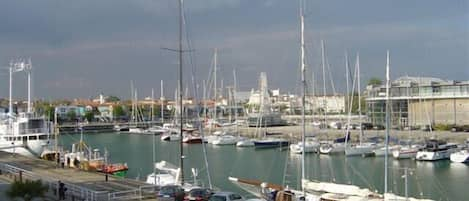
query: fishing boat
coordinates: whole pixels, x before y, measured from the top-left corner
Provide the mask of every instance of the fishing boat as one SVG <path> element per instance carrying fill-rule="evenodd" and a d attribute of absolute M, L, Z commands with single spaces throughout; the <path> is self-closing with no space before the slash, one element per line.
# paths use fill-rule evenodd
<path fill-rule="evenodd" d="M 120 177 L 125 177 L 129 168 L 128 167 L 126 163 L 118 163 L 114 164 L 104 165 L 104 166 L 101 172 L 114 175 Z"/>
<path fill-rule="evenodd" d="M 425 146 L 422 150 L 417 152 L 416 156 L 416 160 L 425 161 L 433 161 L 440 160 L 449 159 L 451 154 L 456 152 L 460 150 L 460 149 L 456 143 L 448 143 L 444 141 L 432 139 L 427 141 Z"/>

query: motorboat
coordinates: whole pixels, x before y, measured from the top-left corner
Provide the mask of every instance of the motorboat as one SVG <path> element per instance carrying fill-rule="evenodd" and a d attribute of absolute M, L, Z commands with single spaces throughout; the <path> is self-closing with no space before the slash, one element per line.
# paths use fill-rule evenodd
<path fill-rule="evenodd" d="M 281 148 L 288 147 L 290 143 L 288 140 L 279 138 L 267 138 L 259 140 L 254 140 L 254 144 L 255 148 Z"/>
<path fill-rule="evenodd" d="M 155 134 L 149 130 L 143 128 L 135 127 L 130 127 L 128 132 L 132 134 L 149 134 L 147 135 Z"/>
<path fill-rule="evenodd" d="M 469 163 L 469 151 L 468 149 L 464 149 L 464 150 L 459 151 L 451 154 L 450 157 L 451 162 L 462 163 Z"/>
<path fill-rule="evenodd" d="M 425 146 L 422 151 L 417 152 L 416 156 L 416 160 L 427 161 L 433 161 L 440 160 L 449 159 L 451 154 L 456 152 L 460 150 L 460 146 L 459 148 L 457 143 L 447 143 L 444 141 L 436 140 L 432 139 L 432 140 L 427 141 Z"/>
<path fill-rule="evenodd" d="M 123 125 L 115 124 L 113 130 L 116 132 L 127 132 L 129 131 L 129 127 L 125 125 Z"/>

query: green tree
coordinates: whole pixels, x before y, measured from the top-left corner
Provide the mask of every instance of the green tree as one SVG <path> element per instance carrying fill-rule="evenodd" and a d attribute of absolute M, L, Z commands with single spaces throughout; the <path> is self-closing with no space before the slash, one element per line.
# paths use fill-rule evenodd
<path fill-rule="evenodd" d="M 44 198 L 48 188 L 47 186 L 42 184 L 41 180 L 33 181 L 26 180 L 25 182 L 20 181 L 16 181 L 12 183 L 5 193 L 7 194 L 5 195 L 11 199 L 20 198 L 21 198 L 25 201 L 30 201 L 34 199 L 35 198 Z"/>
<path fill-rule="evenodd" d="M 113 111 L 112 112 L 114 117 L 120 117 L 125 115 L 125 112 L 122 106 L 121 105 L 117 105 L 113 107 Z"/>
<path fill-rule="evenodd" d="M 382 85 L 382 81 L 381 79 L 376 77 L 372 77 L 368 82 L 368 85 L 377 86 Z"/>
<path fill-rule="evenodd" d="M 354 93 L 352 96 L 352 104 L 351 109 L 353 114 L 358 114 L 359 104 L 358 93 Z M 367 111 L 365 97 L 361 96 L 361 112 L 362 114 L 366 114 L 366 109 Z M 348 98 L 350 98 L 351 97 L 346 97 L 346 113 L 348 113 L 349 108 L 347 107 L 349 104 Z"/>
<path fill-rule="evenodd" d="M 116 96 L 109 96 L 107 99 L 107 101 L 112 102 L 119 102 L 120 100 L 120 98 Z"/>
<path fill-rule="evenodd" d="M 86 111 L 84 115 L 85 119 L 89 122 L 90 122 L 94 119 L 95 115 L 96 114 L 92 111 Z"/>
<path fill-rule="evenodd" d="M 76 120 L 77 116 L 76 112 L 73 110 L 71 110 L 67 112 L 67 116 L 69 120 L 74 121 L 72 120 Z"/>

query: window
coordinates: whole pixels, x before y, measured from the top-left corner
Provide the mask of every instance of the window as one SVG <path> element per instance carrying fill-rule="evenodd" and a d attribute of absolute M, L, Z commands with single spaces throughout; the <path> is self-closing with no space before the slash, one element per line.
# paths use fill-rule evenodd
<path fill-rule="evenodd" d="M 42 140 L 46 140 L 48 138 L 47 135 L 39 135 L 39 139 Z"/>
<path fill-rule="evenodd" d="M 237 194 L 234 194 L 230 195 L 230 200 L 236 200 L 241 199 L 243 198 L 239 195 Z"/>
<path fill-rule="evenodd" d="M 37 140 L 37 136 L 29 136 L 29 140 Z"/>

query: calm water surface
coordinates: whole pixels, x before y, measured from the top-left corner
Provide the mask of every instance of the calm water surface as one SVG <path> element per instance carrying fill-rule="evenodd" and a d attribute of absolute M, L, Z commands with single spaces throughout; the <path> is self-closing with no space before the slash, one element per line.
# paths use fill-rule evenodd
<path fill-rule="evenodd" d="M 228 176 L 243 178 L 257 179 L 269 182 L 280 184 L 284 182 L 290 186 L 296 187 L 300 176 L 301 155 L 296 155 L 276 149 L 258 150 L 251 148 L 237 148 L 233 146 L 219 146 L 207 145 L 207 154 L 209 162 L 209 168 L 213 185 L 224 190 L 242 192 L 238 187 L 227 180 Z M 404 196 L 404 187 L 403 170 L 397 169 L 406 167 L 414 169 L 409 177 L 409 194 L 414 197 L 421 197 L 442 200 L 460 201 L 469 200 L 469 166 L 464 164 L 455 164 L 448 161 L 428 162 L 421 162 L 410 160 L 403 160 L 399 161 L 390 159 L 390 177 L 389 190 Z M 128 178 L 146 179 L 146 175 L 152 172 L 153 154 L 153 145 L 155 145 L 156 161 L 165 160 L 178 165 L 178 142 L 162 142 L 159 137 L 111 133 L 102 134 L 86 134 L 84 138 L 89 145 L 102 151 L 105 147 L 109 152 L 111 162 L 126 162 L 129 166 Z M 313 154 L 306 154 L 306 171 L 308 179 L 313 179 L 323 181 L 332 181 L 345 184 L 353 184 L 382 192 L 384 183 L 384 159 L 373 157 L 350 157 L 346 158 L 342 155 L 333 156 Z M 207 183 L 206 169 L 204 162 L 202 144 L 184 145 L 185 158 L 185 178 L 190 180 L 191 168 L 198 168 L 200 179 Z M 62 135 L 60 140 L 69 150 L 71 143 L 79 139 L 79 135 Z"/>

